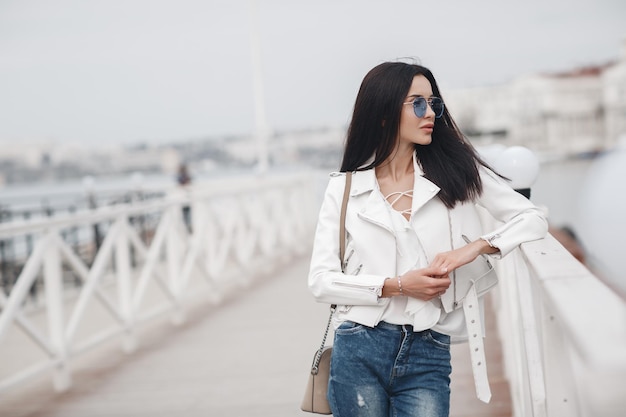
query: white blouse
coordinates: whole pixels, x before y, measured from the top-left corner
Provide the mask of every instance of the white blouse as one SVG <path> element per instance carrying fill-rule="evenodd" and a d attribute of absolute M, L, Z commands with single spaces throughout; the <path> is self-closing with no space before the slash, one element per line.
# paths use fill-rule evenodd
<path fill-rule="evenodd" d="M 393 208 L 392 204 L 404 195 L 411 196 L 412 190 L 400 194 L 396 196 L 381 196 L 387 203 L 391 218 L 396 242 L 396 277 L 390 278 L 397 282 L 397 277 L 410 270 L 426 267 L 429 262 L 418 236 L 408 220 L 404 217 L 403 213 Z M 441 314 L 440 305 L 437 300 L 431 301 L 425 301 L 403 296 L 392 297 L 383 314 L 381 320 L 393 324 L 401 325 L 406 324 L 413 325 L 414 331 L 420 331 L 431 328 L 439 321 Z M 411 210 L 406 210 L 409 215 Z"/>

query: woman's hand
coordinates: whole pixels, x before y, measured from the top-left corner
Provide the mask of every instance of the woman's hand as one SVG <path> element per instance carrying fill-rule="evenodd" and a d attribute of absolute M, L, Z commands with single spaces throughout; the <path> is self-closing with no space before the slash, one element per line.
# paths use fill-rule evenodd
<path fill-rule="evenodd" d="M 430 267 L 441 268 L 445 268 L 449 273 L 458 268 L 475 260 L 481 254 L 497 252 L 498 248 L 492 248 L 485 240 L 479 239 L 460 248 L 451 251 L 439 253 L 429 265 Z"/>
<path fill-rule="evenodd" d="M 440 267 L 428 267 L 409 271 L 401 276 L 388 279 L 384 283 L 382 296 L 387 297 L 403 295 L 427 301 L 437 297 L 445 292 L 450 285 L 450 280 L 448 276 L 448 271 Z"/>

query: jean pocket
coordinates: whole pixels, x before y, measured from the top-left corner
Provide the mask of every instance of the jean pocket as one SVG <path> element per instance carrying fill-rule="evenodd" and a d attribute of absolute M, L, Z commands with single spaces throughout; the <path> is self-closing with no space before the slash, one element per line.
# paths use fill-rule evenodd
<path fill-rule="evenodd" d="M 359 333 L 365 329 L 364 325 L 347 320 L 340 324 L 338 328 L 335 330 L 335 334 L 340 335 L 347 335 Z"/>
<path fill-rule="evenodd" d="M 446 350 L 450 350 L 450 336 L 448 335 L 431 330 L 425 333 L 425 338 L 438 348 Z"/>

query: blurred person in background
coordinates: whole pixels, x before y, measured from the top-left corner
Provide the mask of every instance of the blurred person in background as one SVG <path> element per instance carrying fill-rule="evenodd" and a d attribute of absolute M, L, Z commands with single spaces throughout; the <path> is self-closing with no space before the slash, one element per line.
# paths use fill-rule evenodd
<path fill-rule="evenodd" d="M 187 165 L 184 162 L 179 165 L 177 176 L 177 182 L 180 187 L 187 191 L 191 183 L 191 177 L 189 173 Z M 191 216 L 191 210 L 190 205 L 184 205 L 182 209 L 183 217 L 185 223 L 189 232 L 192 233 Z"/>
<path fill-rule="evenodd" d="M 190 184 L 191 184 L 191 178 L 189 174 L 187 165 L 183 163 L 178 166 L 179 167 L 177 175 L 177 181 L 180 186 L 186 186 Z"/>

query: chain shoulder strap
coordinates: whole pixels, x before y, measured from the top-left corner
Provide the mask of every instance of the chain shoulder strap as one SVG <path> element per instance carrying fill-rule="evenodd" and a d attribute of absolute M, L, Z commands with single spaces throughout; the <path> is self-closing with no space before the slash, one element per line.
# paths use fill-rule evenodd
<path fill-rule="evenodd" d="M 347 204 L 351 187 L 352 176 L 352 172 L 348 171 L 346 174 L 346 181 L 343 196 L 340 217 L 340 228 L 339 232 L 340 250 L 340 259 L 342 271 L 343 272 L 344 259 L 345 255 L 345 242 L 346 238 L 345 225 L 345 220 L 347 208 Z M 336 309 L 336 305 L 334 304 L 330 306 L 330 313 L 320 348 L 318 350 L 310 372 L 315 376 L 319 370 L 319 365 L 323 351 L 327 338 L 332 320 L 332 317 Z"/>

